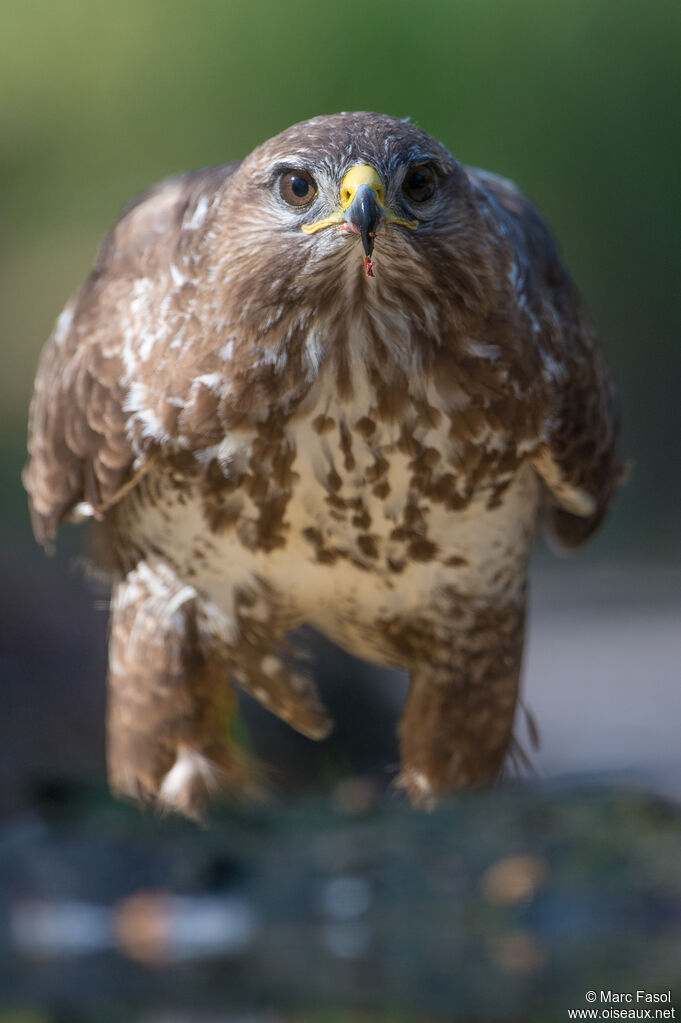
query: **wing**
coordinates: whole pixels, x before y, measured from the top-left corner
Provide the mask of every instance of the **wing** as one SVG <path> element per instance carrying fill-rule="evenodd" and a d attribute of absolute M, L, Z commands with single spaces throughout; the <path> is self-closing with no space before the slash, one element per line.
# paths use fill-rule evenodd
<path fill-rule="evenodd" d="M 191 284 L 183 269 L 191 264 L 192 249 L 209 212 L 211 201 L 239 164 L 229 164 L 174 177 L 154 186 L 127 207 L 103 243 L 94 270 L 78 294 L 68 303 L 45 347 L 38 368 L 29 419 L 28 460 L 22 478 L 28 492 L 33 527 L 37 540 L 47 546 L 66 517 L 100 516 L 124 494 L 147 469 L 163 439 L 171 436 L 179 408 L 169 405 L 163 422 L 143 399 L 156 361 L 162 360 L 164 346 L 185 315 Z"/>
<path fill-rule="evenodd" d="M 468 170 L 471 180 L 486 192 L 516 253 L 516 293 L 520 304 L 533 311 L 533 334 L 541 349 L 550 402 L 551 413 L 546 423 L 545 444 L 535 453 L 534 466 L 547 488 L 545 519 L 556 539 L 567 548 L 580 545 L 599 527 L 626 469 L 617 452 L 619 420 L 612 380 L 577 291 L 563 263 L 556 242 L 541 215 L 512 182 L 483 171 Z"/>

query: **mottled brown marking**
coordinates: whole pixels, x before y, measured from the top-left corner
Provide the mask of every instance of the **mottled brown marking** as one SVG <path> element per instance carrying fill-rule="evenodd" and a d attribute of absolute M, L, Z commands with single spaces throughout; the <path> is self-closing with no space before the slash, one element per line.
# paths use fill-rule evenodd
<path fill-rule="evenodd" d="M 378 481 L 380 477 L 386 474 L 389 468 L 389 462 L 380 454 L 375 454 L 373 464 L 365 469 L 365 478 L 368 483 L 374 483 Z"/>
<path fill-rule="evenodd" d="M 374 559 L 378 558 L 378 550 L 377 537 L 370 534 L 361 534 L 357 536 L 357 544 L 361 552 L 367 557 Z"/>
<path fill-rule="evenodd" d="M 389 536 L 391 540 L 397 541 L 401 541 L 409 539 L 411 531 L 402 526 L 397 526 L 392 529 Z"/>
<path fill-rule="evenodd" d="M 243 483 L 249 496 L 253 499 L 256 504 L 262 502 L 266 496 L 268 492 L 270 484 L 270 477 L 262 467 L 258 466 L 252 466 L 254 472 L 250 475 L 246 473 L 243 478 Z"/>
<path fill-rule="evenodd" d="M 444 473 L 433 478 L 424 491 L 427 497 L 434 503 L 441 503 L 446 502 L 454 490 L 456 483 L 453 473 Z"/>
<path fill-rule="evenodd" d="M 380 499 L 383 500 L 389 496 L 391 492 L 391 488 L 387 481 L 383 480 L 373 486 L 372 493 Z"/>
<path fill-rule="evenodd" d="M 335 421 L 332 417 L 321 414 L 312 419 L 312 426 L 315 431 L 316 432 L 321 435 L 327 434 L 333 430 L 335 426 Z"/>
<path fill-rule="evenodd" d="M 347 506 L 347 502 L 333 493 L 327 493 L 324 498 L 325 503 L 331 508 L 340 511 L 345 511 Z"/>
<path fill-rule="evenodd" d="M 270 497 L 262 503 L 257 524 L 258 530 L 259 547 L 264 550 L 269 551 L 285 545 L 289 527 L 284 518 L 289 500 L 289 494 L 281 494 Z"/>
<path fill-rule="evenodd" d="M 414 498 L 410 498 L 405 507 L 403 513 L 403 521 L 406 527 L 411 528 L 416 527 L 425 528 L 425 515 L 426 507 L 419 505 Z"/>
<path fill-rule="evenodd" d="M 420 537 L 411 541 L 407 549 L 407 554 L 412 560 L 420 562 L 427 562 L 433 560 L 437 553 L 437 546 L 433 543 L 425 538 Z"/>
<path fill-rule="evenodd" d="M 426 466 L 431 470 L 437 467 L 442 458 L 440 451 L 433 447 L 429 447 L 424 449 L 422 456 Z"/>
<path fill-rule="evenodd" d="M 370 527 L 372 519 L 368 511 L 365 508 L 354 514 L 351 519 L 352 525 L 362 530 L 366 530 Z"/>
<path fill-rule="evenodd" d="M 421 449 L 422 445 L 418 441 L 410 429 L 403 425 L 401 430 L 397 445 L 398 449 L 407 456 L 412 457 L 416 456 Z"/>
<path fill-rule="evenodd" d="M 292 470 L 296 455 L 295 449 L 283 446 L 272 456 L 272 481 L 274 485 L 283 488 L 289 493 L 299 477 L 297 473 Z"/>
<path fill-rule="evenodd" d="M 454 511 L 459 511 L 463 510 L 469 505 L 472 496 L 471 493 L 459 494 L 455 491 L 451 491 L 444 501 L 444 505 L 447 510 Z"/>
<path fill-rule="evenodd" d="M 241 507 L 238 503 L 226 504 L 221 500 L 215 501 L 206 500 L 203 504 L 203 512 L 206 523 L 208 527 L 213 533 L 221 534 L 234 527 L 241 514 Z"/>
<path fill-rule="evenodd" d="M 337 493 L 342 487 L 342 479 L 335 469 L 331 469 L 327 475 L 326 480 L 326 485 L 332 492 Z"/>
<path fill-rule="evenodd" d="M 374 421 L 367 416 L 363 416 L 358 419 L 353 428 L 365 439 L 369 439 L 376 432 L 376 425 Z"/>

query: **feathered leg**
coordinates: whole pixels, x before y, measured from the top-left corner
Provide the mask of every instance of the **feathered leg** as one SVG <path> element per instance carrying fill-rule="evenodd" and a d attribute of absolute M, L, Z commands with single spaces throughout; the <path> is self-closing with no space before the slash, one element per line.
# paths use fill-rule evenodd
<path fill-rule="evenodd" d="M 192 587 L 182 585 L 168 569 L 141 561 L 114 589 L 110 627 L 108 693 L 108 769 L 111 786 L 117 792 L 198 818 L 212 791 L 221 787 L 239 796 L 248 793 L 255 787 L 244 756 L 229 738 L 229 726 L 236 709 L 236 697 L 229 686 L 224 662 L 203 648 L 197 627 L 197 596 Z"/>
<path fill-rule="evenodd" d="M 408 699 L 400 727 L 402 769 L 398 781 L 415 803 L 432 805 L 438 797 L 468 786 L 493 782 L 501 773 L 511 742 L 522 654 L 524 613 L 524 604 L 477 606 L 458 603 L 450 609 L 450 619 L 428 633 L 423 642 L 421 656 L 414 662 Z"/>
<path fill-rule="evenodd" d="M 289 646 L 284 635 L 280 635 L 275 625 L 276 614 L 269 609 L 263 617 L 257 603 L 244 598 L 235 601 L 235 635 L 233 641 L 222 646 L 222 654 L 233 678 L 241 688 L 255 698 L 261 705 L 307 737 L 316 740 L 324 739 L 332 731 L 333 723 L 320 700 L 315 684 L 299 654 Z M 265 599 L 262 606 L 267 609 L 267 603 Z"/>

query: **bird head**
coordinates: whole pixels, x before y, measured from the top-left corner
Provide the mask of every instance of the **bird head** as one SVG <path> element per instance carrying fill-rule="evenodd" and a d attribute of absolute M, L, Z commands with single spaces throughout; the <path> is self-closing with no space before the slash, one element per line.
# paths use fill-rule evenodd
<path fill-rule="evenodd" d="M 376 168 L 369 164 L 354 164 L 345 174 L 340 185 L 340 206 L 330 215 L 314 222 L 301 224 L 301 230 L 307 234 L 314 234 L 325 228 L 336 227 L 342 233 L 359 235 L 364 252 L 364 263 L 367 276 L 373 276 L 374 262 L 371 258 L 373 253 L 377 231 L 382 225 L 401 226 L 413 230 L 418 229 L 419 221 L 401 216 L 394 210 L 385 207 L 385 185 Z M 412 171 L 412 175 L 426 181 L 425 191 L 434 191 L 434 172 L 425 166 Z M 293 172 L 282 181 L 282 195 L 286 198 L 301 179 Z M 303 179 L 303 187 L 313 188 L 315 184 Z"/>
<path fill-rule="evenodd" d="M 242 164 L 230 189 L 239 207 L 230 214 L 240 220 L 254 249 L 265 244 L 272 259 L 283 255 L 289 267 L 307 278 L 318 272 L 327 274 L 340 264 L 349 265 L 371 277 L 390 264 L 399 271 L 408 271 L 408 263 L 430 248 L 438 236 L 451 238 L 453 222 L 461 213 L 461 199 L 469 185 L 464 170 L 442 145 L 410 122 L 372 113 L 353 113 L 318 117 L 294 126 L 257 148 Z"/>

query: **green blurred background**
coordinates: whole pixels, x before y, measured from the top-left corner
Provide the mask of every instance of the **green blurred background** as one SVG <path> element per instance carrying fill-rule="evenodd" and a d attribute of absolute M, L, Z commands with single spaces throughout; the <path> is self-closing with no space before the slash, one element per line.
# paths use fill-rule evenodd
<path fill-rule="evenodd" d="M 66 299 L 87 274 L 102 236 L 131 196 L 168 174 L 237 158 L 296 120 L 340 110 L 369 109 L 413 118 L 463 160 L 515 179 L 548 215 L 589 306 L 618 384 L 623 412 L 624 451 L 633 461 L 633 474 L 603 532 L 584 555 L 567 567 L 551 560 L 543 569 L 559 588 L 571 584 L 576 603 L 622 600 L 625 590 L 641 602 L 660 597 L 657 583 L 642 585 L 652 571 L 666 565 L 665 601 L 675 585 L 669 574 L 680 552 L 678 517 L 681 494 L 678 396 L 681 349 L 678 342 L 681 130 L 681 3 L 677 0 L 436 0 L 330 4 L 258 0 L 116 0 L 3 0 L 0 4 L 0 295 L 2 370 L 0 374 L 0 672 L 17 699 L 6 702 L 4 754 L 15 774 L 20 750 L 40 747 L 44 763 L 62 767 L 71 756 L 83 770 L 101 762 L 101 698 L 105 615 L 82 584 L 66 571 L 76 541 L 67 529 L 57 562 L 46 560 L 31 539 L 19 474 L 24 458 L 26 410 L 39 351 Z M 626 565 L 626 586 L 610 577 L 596 594 L 586 569 L 593 564 Z M 69 754 L 50 745 L 60 722 L 70 737 Z M 649 631 L 640 641 L 659 651 L 661 641 Z M 660 684 L 668 694 L 674 681 L 668 673 Z"/>

